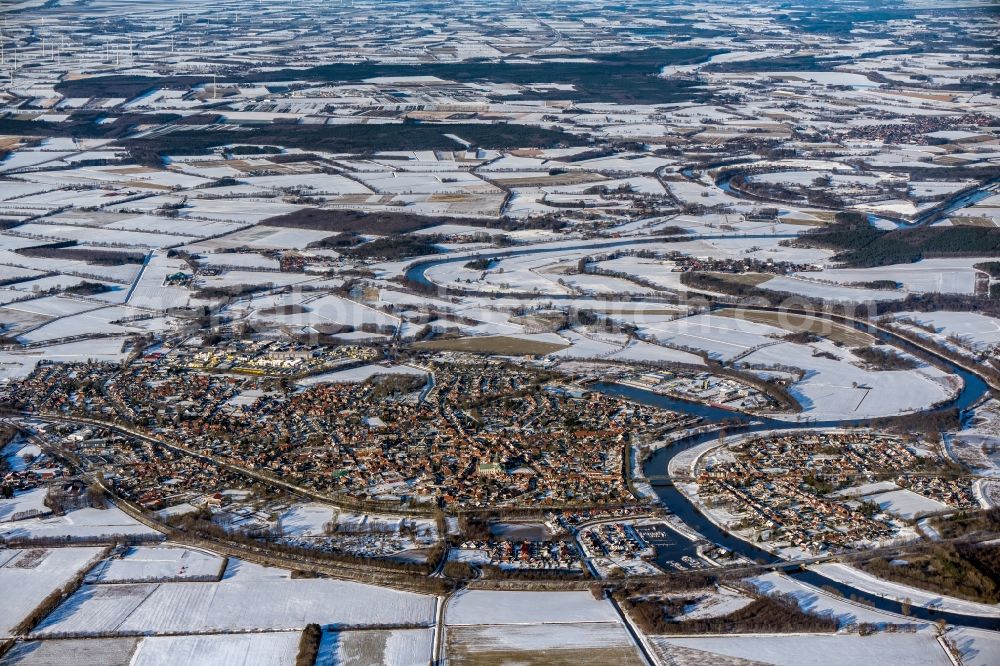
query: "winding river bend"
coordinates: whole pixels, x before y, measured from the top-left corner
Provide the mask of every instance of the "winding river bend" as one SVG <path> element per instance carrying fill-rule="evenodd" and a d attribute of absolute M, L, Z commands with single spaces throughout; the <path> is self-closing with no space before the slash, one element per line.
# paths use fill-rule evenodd
<path fill-rule="evenodd" d="M 680 401 L 635 387 L 612 384 L 592 384 L 592 389 L 641 403 L 700 416 L 707 422 L 741 421 L 726 429 L 730 435 L 770 430 L 805 428 L 803 423 L 770 419 L 754 419 L 725 410 Z M 745 557 L 768 564 L 782 565 L 783 559 L 727 532 L 708 519 L 687 497 L 671 484 L 653 482 L 652 486 L 662 505 L 707 539 Z M 902 604 L 836 581 L 811 570 L 802 570 L 786 574 L 815 587 L 832 587 L 845 596 L 858 598 L 877 609 L 902 615 Z M 656 451 L 644 463 L 644 474 L 650 478 L 665 478 L 670 461 L 679 453 L 718 437 L 716 432 L 709 432 L 684 439 Z M 934 610 L 912 605 L 910 617 L 930 621 L 941 619 L 953 624 L 973 627 L 996 629 L 1000 628 L 1000 619 Z M 974 404 L 985 391 L 985 384 L 966 382 L 962 393 L 942 409 Z M 856 425 L 861 421 L 846 421 L 809 422 L 809 427 L 832 427 Z"/>
<path fill-rule="evenodd" d="M 706 405 L 678 400 L 636 387 L 598 382 L 589 386 L 594 390 L 645 404 L 700 417 L 707 423 L 738 422 L 726 429 L 732 434 L 809 427 L 843 427 L 856 426 L 871 419 L 854 419 L 800 422 L 748 416 Z M 653 483 L 653 488 L 663 506 L 707 539 L 745 557 L 769 564 L 782 565 L 783 559 L 723 530 L 705 516 L 674 485 Z M 811 570 L 802 570 L 786 574 L 813 587 L 833 588 L 845 596 L 858 599 L 876 609 L 902 615 L 902 604 L 834 580 Z M 936 356 L 937 364 L 961 378 L 963 387 L 952 399 L 926 412 L 958 409 L 963 415 L 987 394 L 988 386 L 982 379 L 945 358 Z M 670 460 L 679 453 L 717 437 L 717 433 L 704 433 L 674 443 L 653 453 L 644 463 L 644 474 L 650 478 L 665 478 Z M 915 619 L 929 621 L 943 620 L 951 624 L 986 629 L 1000 629 L 1000 619 L 925 608 L 914 604 L 908 614 Z M 435 286 L 424 273 L 435 265 L 470 259 L 464 256 L 421 261 L 406 269 L 406 278 L 426 286 Z M 861 322 L 855 322 L 855 326 L 901 348 L 917 352 L 912 344 L 888 332 L 869 327 Z M 565 247 L 560 248 L 532 249 L 520 251 L 508 249 L 480 256 L 508 257 L 558 250 L 578 250 L 584 247 Z M 604 244 L 584 246 L 596 249 L 636 243 L 625 239 Z"/>
<path fill-rule="evenodd" d="M 870 419 L 827 420 L 805 423 L 767 418 L 750 417 L 714 407 L 677 400 L 632 386 L 599 383 L 591 385 L 595 390 L 645 404 L 701 417 L 707 423 L 738 422 L 727 430 L 733 434 L 808 427 L 846 427 L 860 425 Z M 663 506 L 707 539 L 751 559 L 769 564 L 781 565 L 783 559 L 727 532 L 708 519 L 687 497 L 671 484 L 654 483 L 653 488 Z M 787 575 L 813 586 L 833 588 L 845 596 L 859 599 L 877 609 L 902 615 L 902 604 L 834 580 L 811 570 L 800 570 Z M 940 365 L 961 378 L 963 387 L 952 399 L 927 412 L 957 409 L 963 415 L 987 394 L 988 387 L 982 379 L 945 359 L 937 358 Z M 709 432 L 687 438 L 655 451 L 645 462 L 643 471 L 648 478 L 665 478 L 670 461 L 678 454 L 717 437 L 717 433 Z M 1000 619 L 935 610 L 913 605 L 909 613 L 911 617 L 929 621 L 941 619 L 953 624 L 981 628 L 1000 629 Z M 872 334 L 905 349 L 913 346 L 888 332 L 867 329 Z"/>

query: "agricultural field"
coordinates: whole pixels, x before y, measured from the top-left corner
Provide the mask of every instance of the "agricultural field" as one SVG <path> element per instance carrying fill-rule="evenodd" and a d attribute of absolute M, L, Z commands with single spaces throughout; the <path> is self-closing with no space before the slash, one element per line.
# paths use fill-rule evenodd
<path fill-rule="evenodd" d="M 153 581 L 168 582 L 179 582 L 191 580 L 218 580 L 222 575 L 226 560 L 213 554 L 189 549 L 165 547 L 132 547 L 119 558 L 107 560 L 89 572 L 87 579 L 87 583 L 127 583 Z"/>
<path fill-rule="evenodd" d="M 73 663 L 82 666 L 129 666 L 141 638 L 102 638 L 100 639 L 77 639 L 30 641 L 20 643 L 0 659 L 2 666 L 61 666 L 68 663 Z"/>
<path fill-rule="evenodd" d="M 588 592 L 568 592 L 552 593 L 483 591 L 469 590 L 456 595 L 451 601 L 448 607 L 446 622 L 449 626 L 482 625 L 506 625 L 548 623 L 613 622 L 617 619 L 612 606 L 606 601 L 598 601 Z"/>
<path fill-rule="evenodd" d="M 470 338 L 444 339 L 414 344 L 417 349 L 437 351 L 454 351 L 487 354 L 493 354 L 505 356 L 512 355 L 521 356 L 525 355 L 538 356 L 558 352 L 568 346 L 553 342 L 529 338 L 518 338 L 506 336 L 483 336 Z"/>
<path fill-rule="evenodd" d="M 425 626 L 432 621 L 433 599 L 425 596 L 347 582 L 327 580 L 268 580 L 245 582 L 225 580 L 217 583 L 160 583 L 101 585 L 85 585 L 42 623 L 35 632 L 39 636 L 86 636 L 98 634 L 143 635 L 151 632 L 190 633 L 301 629 L 311 622 L 356 627 L 387 624 Z"/>
<path fill-rule="evenodd" d="M 525 592 L 463 591 L 450 600 L 446 613 L 446 649 L 450 659 L 462 664 L 543 663 L 571 664 L 575 663 L 596 664 L 613 660 L 628 664 L 640 664 L 641 659 L 624 626 L 608 601 L 595 599 L 589 592 Z"/>
<path fill-rule="evenodd" d="M 316 666 L 360 666 L 379 663 L 389 666 L 414 666 L 431 661 L 433 653 L 433 629 L 412 629 L 341 631 L 332 628 L 323 633 L 316 662 Z"/>
<path fill-rule="evenodd" d="M 293 663 L 297 653 L 299 632 L 287 632 L 240 634 L 218 634 L 210 636 L 147 636 L 140 641 L 130 662 L 131 666 L 163 666 L 178 663 L 206 666 L 221 664 L 237 666 L 276 666 Z"/>
<path fill-rule="evenodd" d="M 5 591 L 4 602 L 0 611 L 0 634 L 7 636 L 40 605 L 47 596 L 69 583 L 76 576 L 84 572 L 99 559 L 104 551 L 102 547 L 67 547 L 63 548 L 41 548 L 0 550 L 0 586 Z"/>
<path fill-rule="evenodd" d="M 665 659 L 684 664 L 693 664 L 705 659 L 725 665 L 727 659 L 739 660 L 732 663 L 764 663 L 785 666 L 812 664 L 854 664 L 860 659 L 875 659 L 883 663 L 918 663 L 939 666 L 946 666 L 951 663 L 946 653 L 929 633 L 903 634 L 862 637 L 856 635 L 834 636 L 723 636 L 701 637 L 666 637 L 654 639 L 657 651 Z"/>
<path fill-rule="evenodd" d="M 0 522 L 0 536 L 9 539 L 29 538 L 82 539 L 105 537 L 133 537 L 158 538 L 159 533 L 130 517 L 116 507 L 97 509 L 87 507 L 79 509 L 62 516 L 43 516 L 14 521 Z M 9 500 L 0 500 L 1 507 Z"/>
<path fill-rule="evenodd" d="M 871 345 L 874 341 L 873 337 L 861 331 L 827 320 L 784 313 L 730 309 L 723 309 L 713 313 L 720 316 L 727 316 L 775 326 L 794 332 L 802 332 L 811 333 L 851 347 Z"/>
<path fill-rule="evenodd" d="M 616 663 L 638 666 L 642 662 L 623 627 L 615 623 L 592 623 L 588 624 L 527 625 L 517 626 L 492 625 L 449 627 L 447 631 L 447 653 L 452 664 L 498 665 L 514 662 L 540 666 L 548 664 L 597 666 L 601 664 Z"/>
<path fill-rule="evenodd" d="M 1000 537 L 992 514 L 1000 499 L 1000 251 L 1000 114 L 996 36 L 1000 18 L 993 3 L 860 0 L 711 2 L 496 0 L 490 3 L 99 0 L 12 0 L 0 4 L 0 633 L 0 663 L 284 665 L 301 662 L 333 664 L 820 663 L 994 663 L 1000 642 L 981 603 L 1000 588 L 992 560 L 962 552 L 947 534 L 959 514 L 986 545 Z M 786 574 L 742 570 L 763 553 L 779 572 L 838 551 L 880 547 L 876 565 L 819 563 L 812 573 L 849 591 L 843 599 Z M 932 578 L 964 590 L 965 601 L 905 590 L 899 578 Z M 752 634 L 680 635 L 694 627 L 752 628 Z M 946 626 L 932 627 L 934 607 L 950 608 Z M 656 629 L 679 618 L 690 623 L 676 635 Z M 733 431 L 760 445 L 743 450 Z"/>

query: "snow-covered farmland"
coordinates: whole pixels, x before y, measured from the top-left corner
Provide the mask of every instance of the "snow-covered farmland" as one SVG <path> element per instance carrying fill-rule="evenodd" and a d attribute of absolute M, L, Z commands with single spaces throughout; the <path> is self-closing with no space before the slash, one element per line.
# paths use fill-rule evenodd
<path fill-rule="evenodd" d="M 338 631 L 328 630 L 324 632 L 317 657 L 316 666 L 366 666 L 370 664 L 382 664 L 386 666 L 423 666 L 433 660 L 433 651 L 434 629 L 394 629 L 385 630 Z"/>
<path fill-rule="evenodd" d="M 100 557 L 105 549 L 98 547 L 66 547 L 48 549 L 42 548 L 21 550 L 17 549 L 0 551 L 0 589 L 3 593 L 3 601 L 0 605 L 0 636 L 6 636 L 40 604 L 47 596 L 69 582 L 79 573 L 84 571 Z"/>
<path fill-rule="evenodd" d="M 65 241 L 70 240 L 90 244 L 144 248 L 157 248 L 177 246 L 196 240 L 195 237 L 135 231 L 130 231 L 68 225 L 29 223 L 15 228 L 18 234 L 41 240 L 54 241 Z"/>
<path fill-rule="evenodd" d="M 868 496 L 864 499 L 877 503 L 883 511 L 897 515 L 905 519 L 911 519 L 923 515 L 946 511 L 950 508 L 945 504 L 905 489 L 901 489 Z"/>
<path fill-rule="evenodd" d="M 3 666 L 65 666 L 70 663 L 79 666 L 130 666 L 130 661 L 140 638 L 124 638 L 78 639 L 31 641 L 17 643 L 0 661 Z"/>
<path fill-rule="evenodd" d="M 497 660 L 503 663 L 531 663 L 542 654 L 553 663 L 575 663 L 577 659 L 584 659 L 588 663 L 613 663 L 625 666 L 639 666 L 642 662 L 623 625 L 614 622 L 507 625 L 449 626 L 446 630 L 446 651 L 450 664 L 473 664 Z"/>
<path fill-rule="evenodd" d="M 480 179 L 473 174 L 461 171 L 440 172 L 440 171 L 423 173 L 386 171 L 382 172 L 359 173 L 354 176 L 374 192 L 393 194 L 443 194 L 472 192 L 479 193 L 495 193 L 500 192 L 497 187 Z"/>
<path fill-rule="evenodd" d="M 984 314 L 972 312 L 940 312 L 905 312 L 894 315 L 895 320 L 909 320 L 917 323 L 922 327 L 933 327 L 937 333 L 931 333 L 919 327 L 908 327 L 911 331 L 919 335 L 928 336 L 940 343 L 954 346 L 958 345 L 977 352 L 981 352 L 1000 344 L 1000 319 Z"/>
<path fill-rule="evenodd" d="M 246 177 L 238 178 L 241 182 L 261 188 L 278 190 L 282 188 L 291 188 L 308 190 L 311 195 L 370 194 L 372 191 L 359 182 L 343 176 L 323 173 L 313 173 L 309 174 L 288 174 Z"/>
<path fill-rule="evenodd" d="M 300 633 L 290 632 L 279 632 L 236 634 L 221 634 L 206 636 L 150 636 L 142 639 L 131 661 L 129 666 L 171 666 L 177 664 L 188 666 L 285 666 L 294 662 L 298 649 Z"/>
<path fill-rule="evenodd" d="M 885 416 L 919 410 L 947 399 L 958 387 L 959 379 L 932 366 L 923 365 L 913 370 L 883 371 L 870 371 L 850 352 L 827 341 L 822 340 L 808 345 L 781 342 L 762 347 L 741 359 L 740 363 L 749 367 L 798 368 L 805 372 L 803 378 L 792 385 L 790 391 L 802 406 L 805 414 L 818 420 Z"/>
<path fill-rule="evenodd" d="M 0 522 L 12 521 L 17 514 L 31 514 L 42 515 L 51 513 L 50 509 L 44 505 L 46 490 L 40 488 L 32 490 L 15 492 L 13 498 L 0 500 Z M 17 452 L 12 451 L 10 455 L 6 455 L 8 449 L 4 449 L 10 468 L 15 470 L 25 468 L 25 463 L 21 456 L 26 455 L 37 456 L 41 452 L 35 444 L 20 445 L 25 443 L 21 440 L 13 443 L 13 446 L 18 448 Z"/>
<path fill-rule="evenodd" d="M 190 273 L 190 269 L 181 258 L 167 257 L 166 253 L 154 253 L 133 286 L 128 298 L 128 303 L 151 309 L 162 310 L 190 305 L 192 300 L 190 291 L 182 287 L 165 284 L 167 277 L 177 273 Z"/>
<path fill-rule="evenodd" d="M 712 358 L 722 361 L 727 361 L 769 344 L 774 344 L 778 337 L 785 335 L 787 331 L 764 324 L 713 315 L 705 314 L 659 322 L 640 322 L 641 330 L 665 344 L 686 349 L 704 350 Z"/>
<path fill-rule="evenodd" d="M 1000 662 L 1000 632 L 991 631 L 961 627 L 955 627 L 948 631 L 945 637 L 960 653 L 962 666 L 994 666 Z"/>
<path fill-rule="evenodd" d="M 40 635 L 65 635 L 80 636 L 112 632 L 121 634 L 238 632 L 256 630 L 285 630 L 300 629 L 311 623 L 359 627 L 375 625 L 400 625 L 427 626 L 433 621 L 434 597 L 356 583 L 322 579 L 283 580 L 279 579 L 244 580 L 224 578 L 218 583 L 192 582 L 149 584 L 86 585 L 54 611 L 35 631 Z"/>
<path fill-rule="evenodd" d="M 974 293 L 976 280 L 976 271 L 972 265 L 989 260 L 981 258 L 930 258 L 910 264 L 898 264 L 866 268 L 828 268 L 822 271 L 798 274 L 802 277 L 824 280 L 842 284 L 859 283 L 875 280 L 892 280 L 902 284 L 906 291 L 918 293 L 930 292 L 968 294 Z M 776 285 L 769 282 L 766 288 L 779 289 Z M 894 292 L 883 292 L 890 295 Z"/>
<path fill-rule="evenodd" d="M 256 320 L 262 320 L 281 325 L 308 326 L 327 324 L 341 324 L 359 328 L 365 325 L 386 326 L 395 327 L 399 322 L 398 318 L 376 309 L 342 297 L 330 294 L 317 297 L 309 294 L 291 294 L 256 299 L 251 303 L 254 310 L 252 317 Z M 268 311 L 288 305 L 297 305 L 295 314 L 278 314 Z M 269 281 L 269 273 L 246 274 L 256 275 L 260 281 Z"/>
<path fill-rule="evenodd" d="M 683 290 L 680 278 L 682 274 L 673 270 L 676 264 L 670 261 L 632 257 L 621 257 L 614 259 L 598 262 L 597 266 L 602 269 L 617 272 L 624 272 L 653 283 L 665 289 Z"/>
<path fill-rule="evenodd" d="M 474 647 L 472 651 L 547 650 L 571 647 L 576 648 L 623 647 L 630 646 L 628 634 L 619 622 L 591 622 L 587 623 L 530 624 L 524 625 L 486 625 L 448 626 L 449 642 L 457 639 Z"/>
<path fill-rule="evenodd" d="M 267 226 L 262 225 L 252 227 L 215 239 L 195 244 L 191 248 L 210 251 L 222 248 L 232 248 L 245 246 L 257 249 L 303 249 L 310 243 L 330 236 L 331 232 Z"/>
<path fill-rule="evenodd" d="M 166 329 L 169 325 L 168 320 L 161 318 L 145 319 L 129 322 L 130 318 L 145 314 L 143 310 L 119 306 L 97 307 L 85 312 L 60 318 L 35 328 L 19 336 L 18 340 L 24 344 L 34 344 L 86 336 L 114 336 L 146 330 Z"/>
<path fill-rule="evenodd" d="M 821 282 L 814 279 L 807 279 L 806 276 L 817 276 L 817 272 L 810 274 L 802 274 L 802 277 L 790 276 L 777 276 L 759 285 L 761 289 L 838 302 L 871 302 L 903 300 L 906 296 L 906 292 L 898 290 L 880 290 L 848 286 L 839 283 Z"/>
<path fill-rule="evenodd" d="M 433 520 L 408 517 L 397 517 L 346 512 L 339 512 L 331 506 L 316 503 L 296 504 L 281 515 L 280 524 L 283 534 L 290 536 L 321 536 L 325 534 L 327 524 L 332 523 L 349 532 L 399 533 L 403 527 L 411 527 L 424 534 L 436 534 L 436 525 Z"/>
<path fill-rule="evenodd" d="M 952 663 L 932 633 L 922 632 L 916 634 L 896 633 L 862 637 L 856 634 L 816 635 L 760 635 L 684 637 L 653 637 L 657 652 L 670 664 L 678 650 L 696 650 L 705 659 L 705 663 L 722 663 L 723 656 L 754 663 L 771 664 L 778 666 L 852 666 L 861 663 L 900 664 L 919 664 L 929 666 L 948 666 Z"/>
<path fill-rule="evenodd" d="M 608 601 L 597 601 L 590 592 L 518 592 L 471 590 L 465 590 L 456 594 L 449 603 L 445 620 L 447 625 L 508 625 L 550 623 L 616 622 L 618 617 Z"/>
<path fill-rule="evenodd" d="M 159 533 L 136 521 L 115 506 L 104 509 L 84 508 L 73 511 L 62 516 L 54 516 L 28 519 L 12 522 L 0 523 L 0 536 L 11 539 L 22 538 L 44 538 L 48 537 L 89 538 L 105 537 L 110 539 L 116 536 L 140 536 L 158 537 Z"/>
<path fill-rule="evenodd" d="M 164 546 L 158 547 L 131 547 L 123 556 L 108 559 L 96 567 L 88 574 L 87 581 L 91 583 L 150 582 L 160 582 L 194 580 L 218 580 L 222 575 L 225 559 L 216 555 L 194 549 Z"/>
<path fill-rule="evenodd" d="M 57 362 L 75 362 L 91 360 L 110 362 L 118 362 L 127 355 L 123 350 L 124 337 L 106 337 L 17 350 L 0 351 L 0 380 L 26 377 L 36 366 L 42 360 Z"/>
<path fill-rule="evenodd" d="M 704 365 L 704 360 L 697 354 L 639 340 L 631 339 L 624 335 L 605 333 L 591 333 L 578 330 L 567 329 L 559 332 L 559 336 L 570 342 L 571 346 L 549 355 L 554 358 L 602 359 L 624 361 L 644 361 L 680 363 L 691 365 Z"/>

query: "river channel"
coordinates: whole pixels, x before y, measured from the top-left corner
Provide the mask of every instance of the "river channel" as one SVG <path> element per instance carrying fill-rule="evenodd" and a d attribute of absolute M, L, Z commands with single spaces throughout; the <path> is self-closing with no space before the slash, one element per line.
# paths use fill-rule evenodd
<path fill-rule="evenodd" d="M 727 428 L 728 433 L 733 434 L 806 427 L 804 423 L 746 416 L 718 408 L 677 400 L 632 386 L 598 383 L 590 386 L 595 390 L 645 404 L 701 417 L 705 423 L 737 422 Z M 663 506 L 708 540 L 755 561 L 779 565 L 783 562 L 781 558 L 723 530 L 705 516 L 671 483 L 653 483 L 653 488 Z M 846 597 L 854 597 L 879 610 L 902 614 L 901 604 L 836 581 L 810 570 L 799 570 L 787 575 L 815 587 L 832 587 Z M 643 471 L 648 478 L 665 478 L 670 460 L 679 453 L 717 437 L 717 433 L 709 432 L 682 440 L 654 452 L 645 462 Z M 982 628 L 1000 629 L 999 619 L 934 610 L 913 605 L 909 614 L 914 618 L 931 621 L 942 619 L 953 624 Z M 985 382 L 953 364 L 949 369 L 963 379 L 963 388 L 954 399 L 936 408 L 965 410 L 982 398 L 986 391 Z M 860 425 L 863 420 L 809 422 L 808 427 L 838 427 Z"/>
<path fill-rule="evenodd" d="M 730 434 L 809 427 L 843 427 L 859 425 L 871 419 L 824 421 L 788 421 L 750 416 L 701 404 L 678 400 L 636 387 L 601 382 L 589 385 L 591 389 L 645 404 L 700 417 L 704 423 L 736 422 L 726 428 Z M 704 516 L 690 501 L 671 484 L 654 484 L 653 488 L 663 506 L 708 540 L 753 560 L 776 565 L 782 564 L 782 559 L 726 532 Z M 815 587 L 833 588 L 846 597 L 858 599 L 875 609 L 903 615 L 900 603 L 836 581 L 811 570 L 799 570 L 787 574 L 793 578 Z M 936 358 L 937 364 L 963 379 L 962 389 L 953 398 L 929 411 L 957 409 L 964 414 L 986 394 L 988 387 L 982 379 L 943 358 Z M 717 437 L 717 433 L 706 433 L 679 441 L 657 451 L 644 462 L 644 474 L 650 478 L 666 478 L 669 461 L 678 453 Z M 913 604 L 908 615 L 917 620 L 935 621 L 942 619 L 951 624 L 988 629 L 1000 629 L 1000 620 L 990 617 L 962 614 L 918 606 Z M 416 263 L 407 269 L 406 278 L 426 286 L 433 286 L 424 273 L 434 265 L 471 259 L 465 256 L 436 259 Z M 900 348 L 915 351 L 912 344 L 888 332 L 874 330 L 859 322 L 854 325 Z M 503 257 L 561 250 L 583 249 L 579 247 L 564 247 L 524 250 L 505 250 L 481 253 L 483 257 Z M 622 240 L 588 246 L 596 249 L 637 243 L 637 239 Z"/>

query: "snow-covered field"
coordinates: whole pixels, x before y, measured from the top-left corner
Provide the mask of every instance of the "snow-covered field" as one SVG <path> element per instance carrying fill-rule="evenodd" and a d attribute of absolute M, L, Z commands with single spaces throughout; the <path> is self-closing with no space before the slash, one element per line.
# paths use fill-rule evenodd
<path fill-rule="evenodd" d="M 949 454 L 978 473 L 992 477 L 1000 477 L 1000 423 L 1000 403 L 996 399 L 987 401 L 973 410 L 971 419 L 967 421 L 959 432 L 945 435 L 945 440 Z"/>
<path fill-rule="evenodd" d="M 946 634 L 946 638 L 961 652 L 962 666 L 994 666 L 1000 662 L 1000 632 L 960 627 L 951 628 Z"/>
<path fill-rule="evenodd" d="M 937 312 L 905 312 L 894 315 L 894 319 L 908 319 L 921 325 L 934 327 L 937 332 L 933 334 L 916 327 L 909 328 L 915 333 L 931 337 L 940 343 L 950 344 L 947 338 L 953 336 L 960 339 L 961 346 L 976 351 L 982 351 L 1000 344 L 1000 319 L 983 314 L 971 312 L 954 312 L 941 311 Z"/>
<path fill-rule="evenodd" d="M 386 666 L 424 666 L 432 661 L 433 651 L 434 629 L 408 629 L 343 631 L 329 630 L 324 632 L 317 657 L 315 666 L 364 666 L 370 664 L 382 664 Z"/>
<path fill-rule="evenodd" d="M 142 638 L 129 666 L 172 666 L 179 663 L 189 666 L 286 666 L 295 662 L 300 635 L 297 631 L 238 634 L 221 634 L 206 636 L 151 636 Z"/>
<path fill-rule="evenodd" d="M 128 355 L 121 350 L 125 339 L 121 337 L 109 337 L 107 338 L 91 339 L 24 349 L 7 351 L 0 351 L 0 379 L 15 379 L 27 377 L 41 360 L 48 360 L 58 362 L 84 362 L 90 359 L 101 362 L 118 362 Z"/>
<path fill-rule="evenodd" d="M 876 290 L 828 283 L 792 276 L 777 276 L 761 284 L 760 288 L 777 292 L 784 292 L 833 301 L 858 303 L 872 301 L 888 301 L 903 300 L 907 295 L 906 291 L 895 290 Z M 808 276 L 815 276 L 820 274 L 814 273 L 802 274 Z"/>
<path fill-rule="evenodd" d="M 122 557 L 109 559 L 93 569 L 88 576 L 88 583 L 144 582 L 149 581 L 163 582 L 195 579 L 204 581 L 213 579 L 217 580 L 221 576 L 225 560 L 217 555 L 193 549 L 163 546 L 157 547 L 131 547 Z"/>
<path fill-rule="evenodd" d="M 297 381 L 300 386 L 311 386 L 324 383 L 344 383 L 363 382 L 375 376 L 386 375 L 407 375 L 418 376 L 427 375 L 426 371 L 408 365 L 397 365 L 385 366 L 377 364 L 372 364 L 310 376 Z"/>
<path fill-rule="evenodd" d="M 0 550 L 0 590 L 2 594 L 0 605 L 0 636 L 6 636 L 51 593 L 67 583 L 78 573 L 85 570 L 96 561 L 104 549 L 99 547 L 67 547 L 47 549 Z"/>
<path fill-rule="evenodd" d="M 565 649 L 625 648 L 631 645 L 629 637 L 624 627 L 618 622 L 592 622 L 588 623 L 572 623 L 516 625 L 485 625 L 449 626 L 447 630 L 449 646 L 458 642 L 471 653 L 501 651 L 523 651 L 532 652 Z"/>
<path fill-rule="evenodd" d="M 602 359 L 624 361 L 648 361 L 682 363 L 690 365 L 705 365 L 702 357 L 696 354 L 666 346 L 628 338 L 627 336 L 603 332 L 597 333 L 566 329 L 559 332 L 559 337 L 569 342 L 571 346 L 548 355 L 554 358 Z"/>
<path fill-rule="evenodd" d="M 905 489 L 901 489 L 867 496 L 865 499 L 876 502 L 883 511 L 895 514 L 905 519 L 911 519 L 926 514 L 945 511 L 950 508 L 945 504 Z"/>
<path fill-rule="evenodd" d="M 398 534 L 404 526 L 413 527 L 421 533 L 436 533 L 436 523 L 430 519 L 353 513 L 344 511 L 340 512 L 330 506 L 317 503 L 305 503 L 292 506 L 280 516 L 280 525 L 283 534 L 289 536 L 324 536 L 327 523 L 333 523 L 343 529 L 353 532 L 369 531 L 382 534 Z"/>
<path fill-rule="evenodd" d="M 972 268 L 974 264 L 989 260 L 982 258 L 932 258 L 909 264 L 899 264 L 866 268 L 829 268 L 822 271 L 800 274 L 800 277 L 825 280 L 840 283 L 857 283 L 884 279 L 893 280 L 903 285 L 904 290 L 919 293 L 931 292 L 969 294 L 974 292 L 976 271 Z M 779 289 L 777 285 L 783 284 L 781 277 L 765 284 L 767 289 Z M 889 295 L 900 292 L 877 292 Z M 812 294 L 825 297 L 819 293 Z M 805 290 L 796 293 L 807 293 Z"/>
<path fill-rule="evenodd" d="M 802 406 L 805 414 L 818 420 L 886 416 L 919 410 L 946 399 L 958 388 L 958 378 L 944 373 L 933 366 L 924 365 L 914 370 L 886 371 L 870 371 L 850 352 L 822 339 L 807 346 L 785 342 L 761 348 L 743 358 L 741 364 L 751 366 L 799 368 L 805 372 L 804 377 L 789 389 Z M 818 352 L 828 354 L 834 358 L 814 355 Z"/>
<path fill-rule="evenodd" d="M 447 625 L 509 625 L 550 623 L 617 622 L 617 615 L 608 601 L 597 601 L 590 592 L 520 592 L 465 590 L 456 594 L 449 603 L 445 620 Z"/>
<path fill-rule="evenodd" d="M 685 607 L 684 613 L 676 618 L 683 621 L 726 616 L 739 610 L 753 602 L 753 598 L 737 591 L 727 588 L 721 587 L 717 590 L 709 590 L 692 595 L 688 593 L 681 593 L 684 598 L 696 597 L 696 602 L 690 607 Z"/>
<path fill-rule="evenodd" d="M 802 371 L 803 377 L 793 384 L 790 391 L 803 407 L 803 413 L 818 420 L 886 416 L 922 409 L 948 398 L 958 387 L 958 379 L 924 363 L 916 370 L 894 371 L 871 371 L 851 352 L 826 340 L 805 344 L 782 341 L 789 331 L 768 325 L 735 318 L 702 314 L 684 318 L 644 317 L 639 323 L 641 330 L 664 344 L 705 352 L 712 358 L 725 361 L 736 359 L 746 370 L 785 368 L 796 368 Z M 620 351 L 612 350 L 606 335 L 592 340 L 576 334 L 575 344 L 593 353 L 591 357 L 636 360 L 637 344 Z M 685 362 L 702 362 L 693 353 L 680 351 L 672 352 L 674 359 L 664 352 L 661 359 Z M 558 353 L 564 357 L 585 355 L 571 348 Z M 646 343 L 639 343 L 650 351 L 662 351 Z M 686 355 L 688 359 L 676 358 L 680 354 Z"/>
<path fill-rule="evenodd" d="M 255 226 L 232 234 L 193 245 L 197 249 L 203 248 L 209 251 L 220 248 L 229 248 L 245 246 L 257 249 L 302 249 L 312 242 L 317 241 L 329 236 L 330 232 L 289 228 L 262 226 Z M 272 213 L 276 215 L 281 213 Z"/>
<path fill-rule="evenodd" d="M 921 632 L 914 634 L 879 634 L 863 637 L 856 634 L 834 635 L 765 635 L 678 637 L 656 637 L 652 639 L 659 653 L 670 663 L 672 648 L 683 648 L 700 651 L 705 664 L 717 663 L 719 655 L 746 660 L 750 662 L 780 666 L 854 666 L 858 664 L 919 664 L 923 666 L 949 666 L 953 663 L 931 633 Z"/>
<path fill-rule="evenodd" d="M 716 360 L 725 361 L 741 355 L 761 346 L 776 343 L 775 338 L 786 334 L 784 330 L 764 324 L 728 317 L 704 314 L 684 318 L 658 322 L 649 322 L 641 324 L 643 332 L 653 336 L 660 342 L 678 347 L 703 350 Z"/>
<path fill-rule="evenodd" d="M 9 538 L 29 538 L 62 537 L 77 538 L 108 537 L 132 535 L 142 535 L 156 537 L 159 533 L 136 521 L 115 507 L 104 509 L 85 508 L 73 511 L 63 516 L 55 516 L 29 519 L 14 522 L 0 523 L 0 535 Z"/>
<path fill-rule="evenodd" d="M 15 493 L 13 498 L 0 500 L 0 522 L 10 522 L 16 514 L 33 513 L 39 515 L 48 514 L 52 511 L 44 504 L 46 489 L 35 489 L 28 491 L 19 491 Z M 32 444 L 21 446 L 16 442 L 17 452 L 5 457 L 10 461 L 14 462 L 12 469 L 23 469 L 25 465 L 22 455 L 33 455 L 37 456 L 40 452 L 36 446 Z"/>
<path fill-rule="evenodd" d="M 194 582 L 147 584 L 86 585 L 54 611 L 36 630 L 41 636 L 66 634 L 77 636 L 114 632 L 121 634 L 233 632 L 300 629 L 309 623 L 330 624 L 357 627 L 376 625 L 403 625 L 426 626 L 433 621 L 434 599 L 428 596 L 349 582 L 320 579 L 277 579 L 243 580 L 225 577 L 218 583 Z"/>
<path fill-rule="evenodd" d="M 397 318 L 375 309 L 335 295 L 304 297 L 292 294 L 287 296 L 269 297 L 254 300 L 251 304 L 254 309 L 253 318 L 267 321 L 282 325 L 299 326 L 333 323 L 349 325 L 359 328 L 365 324 L 374 324 L 380 326 L 395 326 L 400 322 Z M 304 311 L 294 314 L 285 315 L 275 314 L 266 314 L 261 310 L 291 304 L 299 304 Z M 255 273 L 258 282 L 271 282 L 273 273 Z M 245 277 L 238 280 L 242 283 L 249 282 Z M 296 281 L 302 281 L 301 275 Z"/>
<path fill-rule="evenodd" d="M 27 641 L 16 644 L 0 661 L 3 666 L 65 666 L 70 663 L 79 666 L 130 666 L 130 660 L 140 640 L 139 638 L 123 638 L 77 639 Z"/>

